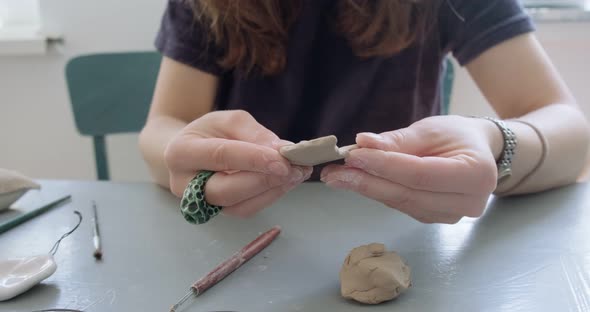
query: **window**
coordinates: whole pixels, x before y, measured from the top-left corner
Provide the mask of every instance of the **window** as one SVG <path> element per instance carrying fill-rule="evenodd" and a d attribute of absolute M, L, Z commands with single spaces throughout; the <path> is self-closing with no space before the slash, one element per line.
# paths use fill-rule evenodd
<path fill-rule="evenodd" d="M 586 8 L 590 7 L 590 0 L 520 0 L 525 6 L 534 7 L 553 7 L 560 8 L 558 7 L 566 8 L 570 7 L 571 8 Z"/>
<path fill-rule="evenodd" d="M 0 0 L 0 30 L 3 30 L 15 28 L 31 28 L 40 26 L 40 13 L 38 0 Z"/>
<path fill-rule="evenodd" d="M 47 46 L 46 42 L 46 38 L 41 32 L 41 18 L 39 4 L 39 0 L 0 0 L 0 56 L 25 55 L 36 55 L 45 54 Z"/>

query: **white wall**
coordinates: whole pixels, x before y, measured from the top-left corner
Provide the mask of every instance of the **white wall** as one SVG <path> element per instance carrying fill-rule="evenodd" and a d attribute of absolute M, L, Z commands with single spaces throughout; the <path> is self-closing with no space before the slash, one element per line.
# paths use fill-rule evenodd
<path fill-rule="evenodd" d="M 44 178 L 95 179 L 93 154 L 91 140 L 77 134 L 72 116 L 64 78 L 64 67 L 69 58 L 78 54 L 103 51 L 147 50 L 153 48 L 153 41 L 165 3 L 165 0 L 104 0 L 100 1 L 78 0 L 41 1 L 43 21 L 48 30 L 63 34 L 66 43 L 60 51 L 54 51 L 44 56 L 0 57 L 0 167 L 14 169 L 33 177 Z M 136 135 L 120 135 L 107 140 L 112 176 L 114 180 L 147 180 L 149 176 L 137 149 Z"/>
<path fill-rule="evenodd" d="M 537 24 L 537 35 L 539 40 L 567 83 L 586 115 L 590 118 L 590 85 L 589 81 L 590 71 L 590 21 L 583 23 Z M 465 69 L 456 66 L 457 74 L 451 106 L 451 113 L 466 115 L 495 115 L 469 76 Z"/>
<path fill-rule="evenodd" d="M 49 55 L 32 57 L 0 57 L 0 167 L 14 169 L 36 178 L 95 179 L 91 140 L 77 135 L 71 111 L 63 74 L 65 63 L 72 56 L 88 52 L 138 50 L 153 49 L 153 41 L 166 0 L 106 0 L 100 1 L 78 0 L 41 1 L 43 20 L 47 27 L 64 35 L 66 43 L 61 51 L 53 51 Z M 540 25 L 539 37 L 590 117 L 590 84 L 586 82 L 590 69 L 590 64 L 587 59 L 590 49 L 590 23 L 582 24 L 558 24 Z M 149 176 L 137 148 L 137 135 L 121 135 L 109 139 L 108 144 L 112 175 L 114 180 L 127 181 L 148 180 Z M 451 109 L 453 113 L 483 115 L 492 113 L 463 69 L 459 70 Z"/>

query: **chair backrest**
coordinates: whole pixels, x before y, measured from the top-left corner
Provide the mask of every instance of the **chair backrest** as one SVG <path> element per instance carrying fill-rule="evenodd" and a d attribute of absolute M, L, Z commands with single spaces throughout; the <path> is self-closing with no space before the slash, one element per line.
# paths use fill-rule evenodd
<path fill-rule="evenodd" d="M 448 115 L 450 112 L 450 106 L 453 87 L 455 76 L 454 66 L 451 60 L 447 58 L 444 63 L 444 75 L 442 81 L 442 88 L 441 115 Z"/>
<path fill-rule="evenodd" d="M 70 60 L 66 67 L 66 80 L 76 126 L 80 134 L 93 137 L 97 175 L 100 180 L 109 180 L 108 165 L 106 155 L 105 136 L 110 134 L 138 132 L 143 128 L 147 117 L 162 56 L 156 52 L 123 52 L 121 53 L 102 53 L 78 56 Z"/>

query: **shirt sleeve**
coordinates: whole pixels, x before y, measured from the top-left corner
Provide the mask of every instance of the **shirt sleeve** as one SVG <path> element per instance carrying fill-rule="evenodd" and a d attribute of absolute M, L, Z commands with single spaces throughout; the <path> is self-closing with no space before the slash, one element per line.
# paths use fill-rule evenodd
<path fill-rule="evenodd" d="M 188 3 L 184 0 L 169 0 L 162 17 L 160 28 L 156 36 L 155 45 L 156 49 L 164 55 L 179 62 L 214 75 L 221 75 L 224 71 L 217 63 L 218 58 L 221 54 L 220 49 L 216 47 L 210 39 L 208 28 L 200 23 L 194 16 L 194 12 Z"/>
<path fill-rule="evenodd" d="M 487 0 L 483 1 L 465 0 L 443 0 L 440 9 L 440 22 L 441 36 L 445 50 L 450 51 L 462 67 L 490 48 L 502 42 L 522 34 L 534 31 L 534 25 L 530 18 L 521 5 L 518 0 Z"/>

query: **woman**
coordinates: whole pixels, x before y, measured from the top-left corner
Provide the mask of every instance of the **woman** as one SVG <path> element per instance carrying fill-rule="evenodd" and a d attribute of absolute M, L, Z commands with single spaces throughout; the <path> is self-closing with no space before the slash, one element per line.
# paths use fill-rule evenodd
<path fill-rule="evenodd" d="M 466 0 L 427 1 L 423 0 L 170 0 L 155 44 L 164 56 L 148 120 L 140 138 L 140 146 L 157 182 L 179 196 L 198 172 L 212 172 L 211 179 L 204 179 L 205 203 L 222 206 L 226 215 L 251 216 L 272 203 L 312 175 L 312 168 L 293 167 L 277 152 L 281 145 L 328 135 L 337 135 L 340 145 L 356 143 L 360 148 L 352 151 L 343 164 L 335 163 L 317 169 L 311 179 L 320 179 L 331 187 L 350 190 L 381 202 L 426 223 L 457 223 L 463 216 L 476 217 L 481 216 L 491 193 L 503 196 L 541 191 L 575 182 L 584 164 L 589 141 L 588 124 L 576 105 L 575 100 L 535 38 L 532 23 L 515 0 L 470 1 Z M 445 59 L 450 54 L 465 67 L 499 117 L 503 120 L 454 116 L 438 116 L 441 97 L 440 83 Z"/>

